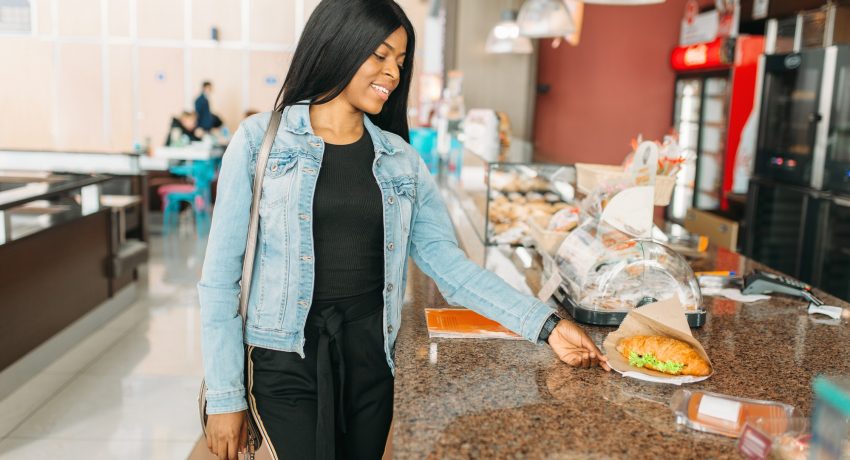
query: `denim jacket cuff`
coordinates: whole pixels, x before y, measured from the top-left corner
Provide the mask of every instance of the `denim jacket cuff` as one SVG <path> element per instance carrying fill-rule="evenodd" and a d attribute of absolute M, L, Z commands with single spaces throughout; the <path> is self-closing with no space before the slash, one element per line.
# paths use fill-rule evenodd
<path fill-rule="evenodd" d="M 542 302 L 538 301 L 528 310 L 522 323 L 521 335 L 526 339 L 534 343 L 538 343 L 538 339 L 541 331 L 546 321 L 551 315 L 556 313 L 556 310 Z"/>
<path fill-rule="evenodd" d="M 247 402 L 245 396 L 245 390 L 239 390 L 229 391 L 216 394 L 207 393 L 207 414 L 216 414 L 238 412 L 248 408 Z"/>

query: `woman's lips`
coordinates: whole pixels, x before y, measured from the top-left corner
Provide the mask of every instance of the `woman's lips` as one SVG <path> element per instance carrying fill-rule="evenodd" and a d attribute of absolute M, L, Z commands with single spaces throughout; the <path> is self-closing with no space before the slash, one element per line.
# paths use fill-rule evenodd
<path fill-rule="evenodd" d="M 374 84 L 371 84 L 370 86 L 374 93 L 384 101 L 387 101 L 389 97 L 390 91 L 390 90 L 382 86 Z"/>

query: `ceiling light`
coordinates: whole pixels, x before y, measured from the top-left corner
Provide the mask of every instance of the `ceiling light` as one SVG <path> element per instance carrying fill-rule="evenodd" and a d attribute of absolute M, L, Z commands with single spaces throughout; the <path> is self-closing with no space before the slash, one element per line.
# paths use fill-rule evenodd
<path fill-rule="evenodd" d="M 517 54 L 530 54 L 533 50 L 531 40 L 527 37 L 520 35 L 519 27 L 516 22 L 517 15 L 515 11 L 505 9 L 502 13 L 502 20 L 494 26 L 489 35 L 486 44 L 486 49 L 487 53 L 504 54 L 512 53 Z"/>
<path fill-rule="evenodd" d="M 519 12 L 517 21 L 521 35 L 532 38 L 550 38 L 566 36 L 575 32 L 575 26 L 570 14 L 562 0 L 529 0 L 524 3 Z"/>

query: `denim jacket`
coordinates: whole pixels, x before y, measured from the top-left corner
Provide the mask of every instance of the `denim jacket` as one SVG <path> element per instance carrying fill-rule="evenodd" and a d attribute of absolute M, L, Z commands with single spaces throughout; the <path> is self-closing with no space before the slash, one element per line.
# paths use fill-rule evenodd
<path fill-rule="evenodd" d="M 201 278 L 198 287 L 201 310 L 203 359 L 207 389 L 207 407 L 210 414 L 240 411 L 247 408 L 244 380 L 244 344 L 297 353 L 303 358 L 305 323 L 312 300 L 314 277 L 312 219 L 313 198 L 324 150 L 324 142 L 311 131 L 308 105 L 295 105 L 285 108 L 265 172 L 259 208 L 259 232 L 244 335 L 238 309 L 242 263 L 246 245 L 256 159 L 271 113 L 256 114 L 242 122 L 224 154 L 218 185 L 217 199 Z M 384 349 L 389 367 L 394 371 L 392 356 L 401 318 L 408 255 L 434 281 L 449 304 L 466 306 L 496 321 L 529 340 L 536 341 L 544 322 L 555 310 L 535 298 L 516 291 L 500 278 L 469 260 L 459 248 L 448 213 L 433 178 L 415 150 L 400 137 L 377 127 L 364 115 L 364 124 L 374 143 L 375 155 L 372 169 L 381 192 L 383 205 L 385 274 L 383 315 Z"/>

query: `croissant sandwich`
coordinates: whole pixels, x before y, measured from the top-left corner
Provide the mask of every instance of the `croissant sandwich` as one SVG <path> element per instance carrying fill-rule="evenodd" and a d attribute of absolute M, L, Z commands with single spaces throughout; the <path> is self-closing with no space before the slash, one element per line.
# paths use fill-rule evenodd
<path fill-rule="evenodd" d="M 652 369 L 666 374 L 679 375 L 706 376 L 711 373 L 710 365 L 698 353 L 692 346 L 682 341 L 662 336 L 635 336 L 620 340 L 615 349 L 626 358 L 631 366 Z"/>

